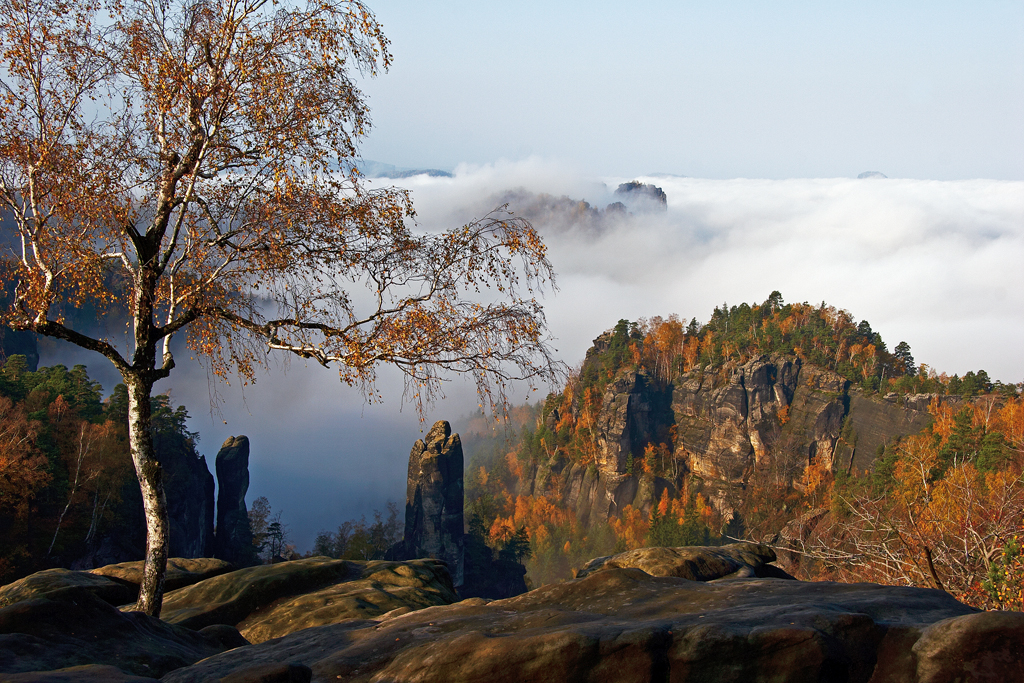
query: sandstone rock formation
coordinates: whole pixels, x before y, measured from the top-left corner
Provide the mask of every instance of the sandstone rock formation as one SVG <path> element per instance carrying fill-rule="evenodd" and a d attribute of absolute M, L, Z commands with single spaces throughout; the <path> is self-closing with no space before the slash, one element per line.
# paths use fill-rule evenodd
<path fill-rule="evenodd" d="M 664 191 L 657 186 L 636 181 L 620 184 L 615 191 L 615 196 L 627 205 L 632 211 L 667 211 L 667 197 Z"/>
<path fill-rule="evenodd" d="M 116 667 L 109 665 L 101 665 L 89 664 L 62 668 L 53 671 L 7 674 L 2 677 L 3 683 L 156 683 L 159 679 L 143 676 L 137 676 L 126 674 Z"/>
<path fill-rule="evenodd" d="M 249 456 L 249 441 L 246 436 L 228 437 L 217 454 L 215 463 L 219 487 L 217 499 L 217 519 L 214 556 L 242 567 L 255 564 L 256 556 L 245 500 L 249 484 L 248 460 Z"/>
<path fill-rule="evenodd" d="M 96 681 L 318 681 L 521 681 L 525 680 L 620 681 L 762 681 L 882 683 L 998 682 L 1024 680 L 1024 613 L 977 611 L 936 590 L 859 584 L 815 583 L 755 577 L 771 568 L 772 550 L 748 543 L 715 548 L 646 548 L 592 561 L 577 579 L 504 600 L 456 599 L 444 563 L 434 560 L 365 563 L 319 558 L 248 568 L 210 578 L 167 594 L 163 621 L 112 607 L 98 594 L 118 582 L 99 573 L 44 572 L 0 589 L 0 595 L 21 595 L 17 602 L 0 607 L 0 680 L 81 683 Z M 246 642 L 233 625 L 250 635 Z"/>
<path fill-rule="evenodd" d="M 157 434 L 154 439 L 154 448 L 163 469 L 168 511 L 169 553 L 172 557 L 208 557 L 214 554 L 214 480 L 205 458 L 197 453 L 192 442 L 184 440 L 179 434 L 165 435 Z M 146 532 L 141 497 L 137 480 L 132 476 L 125 483 L 121 492 L 121 500 L 113 512 L 114 523 L 102 530 L 89 552 L 71 562 L 70 566 L 75 569 L 87 569 L 144 558 Z"/>
<path fill-rule="evenodd" d="M 487 199 L 486 204 L 490 207 L 508 204 L 516 214 L 536 223 L 543 223 L 547 232 L 569 232 L 579 235 L 596 235 L 606 232 L 627 218 L 626 205 L 618 201 L 609 205 L 603 210 L 583 200 L 573 199 L 565 195 L 558 197 L 543 193 L 537 194 L 522 188 L 517 188 L 498 194 Z"/>
<path fill-rule="evenodd" d="M 250 642 L 256 643 L 286 635 L 294 631 L 350 619 L 374 618 L 396 610 L 405 612 L 434 605 L 448 604 L 458 600 L 445 565 L 437 560 L 425 559 L 406 562 L 371 561 L 359 562 L 319 557 L 246 568 L 202 581 L 186 588 L 169 592 L 164 597 L 162 617 L 167 622 L 195 629 L 221 624 L 233 625 Z"/>
<path fill-rule="evenodd" d="M 160 459 L 164 470 L 164 478 L 168 509 L 169 535 L 169 554 L 173 557 L 190 558 L 211 557 L 214 552 L 214 478 L 210 472 L 204 456 L 187 452 L 182 449 L 166 449 L 167 455 Z M 159 444 L 154 444 L 160 453 Z"/>
<path fill-rule="evenodd" d="M 413 560 L 417 558 L 434 558 L 444 561 L 451 575 L 454 587 L 462 597 L 506 598 L 526 592 L 525 567 L 519 562 L 509 558 L 495 557 L 491 548 L 487 546 L 480 532 L 464 533 L 464 513 L 463 454 L 459 434 L 452 434 L 448 421 L 437 421 L 424 439 L 416 441 L 411 451 L 408 472 L 404 539 L 388 550 L 385 560 Z"/>
<path fill-rule="evenodd" d="M 134 601 L 138 595 L 137 583 L 134 589 L 130 584 L 108 577 L 87 572 L 69 570 L 61 568 L 55 568 L 35 573 L 4 586 L 0 587 L 0 609 L 17 603 L 43 598 L 51 594 L 72 589 L 88 591 L 100 599 L 112 605 L 122 605 Z"/>
<path fill-rule="evenodd" d="M 173 625 L 137 612 L 121 612 L 86 587 L 74 586 L 47 592 L 39 597 L 22 601 L 0 608 L 0 674 L 45 671 L 88 665 L 112 666 L 125 673 L 156 678 L 171 670 L 186 666 L 225 649 L 214 641 L 192 630 Z M 83 681 L 96 672 L 82 671 Z M 95 575 L 96 580 L 113 581 Z M 69 676 L 63 680 L 77 680 Z"/>
<path fill-rule="evenodd" d="M 458 434 L 452 434 L 448 421 L 438 421 L 432 427 L 425 438 L 415 443 L 410 454 L 407 482 L 405 525 L 402 553 L 404 558 L 436 558 L 446 562 L 456 588 L 462 585 L 464 577 L 464 519 L 463 512 L 464 498 L 463 485 L 464 463 L 461 441 Z"/>
<path fill-rule="evenodd" d="M 697 581 L 708 581 L 726 578 L 747 578 L 752 577 L 794 579 L 789 574 L 771 564 L 776 560 L 775 552 L 767 546 L 749 543 L 735 543 L 719 547 L 690 546 L 673 548 L 661 547 L 638 548 L 612 556 L 593 559 L 576 573 L 576 578 L 582 578 L 598 571 L 623 568 L 637 568 L 653 576 L 674 577 Z"/>
<path fill-rule="evenodd" d="M 537 463 L 528 475 L 525 493 L 554 493 L 585 524 L 600 524 L 630 504 L 647 512 L 667 488 L 675 495 L 685 472 L 696 476 L 690 481 L 701 487 L 706 497 L 728 520 L 757 463 L 770 465 L 795 482 L 808 466 L 816 462 L 833 471 L 869 470 L 879 448 L 897 437 L 918 432 L 931 422 L 928 406 L 931 400 L 957 400 L 926 395 L 905 397 L 868 395 L 837 374 L 804 362 L 796 356 L 773 355 L 754 358 L 743 365 L 719 370 L 709 366 L 678 376 L 668 383 L 655 382 L 643 372 L 623 369 L 606 386 L 596 420 L 596 455 L 593 467 L 569 462 L 557 453 L 549 461 Z M 647 443 L 664 442 L 669 431 L 676 433 L 673 460 L 681 465 L 673 479 L 630 471 L 629 462 L 642 454 Z M 608 335 L 597 338 L 584 364 L 593 363 L 608 349 Z M 553 429 L 562 410 L 580 411 L 579 405 L 563 405 L 547 415 L 548 427 Z M 560 489 L 550 492 L 549 483 L 557 479 Z"/>
<path fill-rule="evenodd" d="M 194 584 L 235 570 L 235 566 L 226 561 L 212 558 L 189 558 L 173 557 L 168 559 L 167 563 L 164 588 L 168 592 Z M 141 583 L 144 561 L 134 561 L 110 565 L 90 570 L 90 574 L 111 578 L 121 583 L 131 586 L 136 594 Z M 113 604 L 123 604 L 127 601 Z"/>
<path fill-rule="evenodd" d="M 138 561 L 106 566 L 88 571 L 78 571 L 58 568 L 41 571 L 0 587 L 0 607 L 38 598 L 69 588 L 79 588 L 90 592 L 111 605 L 128 605 L 137 599 L 144 562 Z M 169 558 L 164 586 L 168 590 L 175 590 L 234 570 L 233 564 L 210 558 Z"/>
<path fill-rule="evenodd" d="M 233 673 L 286 663 L 310 667 L 313 681 L 418 681 L 429 682 L 562 680 L 583 681 L 763 681 L 879 683 L 1022 680 L 1020 645 L 1024 640 L 1024 615 L 1013 613 L 980 613 L 939 591 L 865 584 L 849 585 L 752 578 L 699 582 L 673 577 L 655 577 L 635 568 L 611 568 L 562 584 L 553 584 L 511 599 L 489 602 L 477 599 L 371 620 L 355 620 L 299 631 L 280 639 L 217 655 L 164 676 L 165 683 L 216 680 Z"/>

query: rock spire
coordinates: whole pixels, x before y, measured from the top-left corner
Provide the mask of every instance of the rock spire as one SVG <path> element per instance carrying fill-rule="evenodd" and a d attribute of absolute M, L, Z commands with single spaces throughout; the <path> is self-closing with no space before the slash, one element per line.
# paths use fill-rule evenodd
<path fill-rule="evenodd" d="M 455 587 L 461 586 L 464 579 L 464 546 L 463 483 L 464 457 L 459 434 L 452 434 L 448 421 L 437 421 L 424 439 L 416 441 L 410 454 L 407 483 L 406 511 L 403 555 L 407 558 L 429 557 L 444 560 L 448 565 Z"/>

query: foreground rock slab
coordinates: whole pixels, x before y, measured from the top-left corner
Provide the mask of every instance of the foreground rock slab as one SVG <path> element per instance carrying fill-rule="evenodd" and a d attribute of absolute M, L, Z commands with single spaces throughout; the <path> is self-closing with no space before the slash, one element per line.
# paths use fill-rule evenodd
<path fill-rule="evenodd" d="M 138 561 L 121 563 L 85 571 L 80 571 L 58 568 L 41 571 L 0 587 L 0 608 L 22 601 L 36 599 L 66 588 L 78 587 L 86 589 L 111 605 L 128 605 L 137 599 L 144 562 Z M 170 558 L 167 563 L 166 590 L 174 590 L 234 570 L 234 566 L 224 561 L 210 558 Z"/>
<path fill-rule="evenodd" d="M 634 568 L 609 568 L 566 583 L 543 587 L 518 597 L 490 602 L 479 598 L 374 620 L 354 620 L 296 632 L 286 637 L 221 654 L 164 676 L 166 683 L 218 680 L 235 672 L 282 664 L 310 667 L 313 681 L 519 682 L 524 681 L 829 681 L 854 683 L 1024 680 L 1024 615 L 1015 613 L 981 613 L 938 591 L 867 584 L 807 583 L 789 580 L 753 578 L 698 582 L 676 577 L 655 577 Z"/>
<path fill-rule="evenodd" d="M 112 578 L 98 575 L 85 571 L 77 571 L 60 568 L 54 568 L 35 573 L 4 586 L 0 587 L 0 609 L 23 601 L 37 599 L 70 588 L 79 588 L 89 591 L 107 603 L 114 605 L 126 604 L 136 599 L 138 594 L 138 588 Z"/>
<path fill-rule="evenodd" d="M 5 680 L 4 674 L 48 671 L 88 665 L 115 667 L 122 673 L 154 678 L 225 650 L 224 646 L 196 632 L 167 623 L 138 612 L 121 612 L 85 586 L 73 586 L 50 591 L 41 597 L 20 601 L 0 609 L 0 681 Z M 67 680 L 102 680 L 102 670 L 85 669 L 62 673 Z M 63 680 L 53 677 L 44 680 Z"/>
<path fill-rule="evenodd" d="M 226 561 L 212 558 L 170 558 L 167 562 L 165 581 L 165 591 L 171 591 L 191 585 L 215 576 L 221 575 L 235 570 L 235 566 Z M 135 561 L 110 565 L 90 570 L 91 574 L 108 577 L 132 586 L 136 595 L 141 581 L 145 561 Z"/>
<path fill-rule="evenodd" d="M 116 667 L 108 665 L 81 665 L 53 671 L 10 674 L 0 674 L 0 683 L 156 683 L 159 679 L 149 677 L 143 677 L 126 674 Z"/>
<path fill-rule="evenodd" d="M 458 600 L 445 564 L 437 560 L 427 559 L 404 562 L 375 561 L 357 562 L 319 557 L 243 569 L 209 579 L 165 595 L 161 617 L 168 622 L 195 629 L 221 624 L 234 625 L 248 641 L 256 643 L 283 636 L 298 630 L 355 618 L 373 618 L 398 610 L 405 612 L 430 606 L 450 604 Z"/>

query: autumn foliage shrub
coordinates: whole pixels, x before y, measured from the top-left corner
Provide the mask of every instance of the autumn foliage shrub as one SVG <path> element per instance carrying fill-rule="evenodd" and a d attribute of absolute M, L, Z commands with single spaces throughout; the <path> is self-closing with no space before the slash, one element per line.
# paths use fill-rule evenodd
<path fill-rule="evenodd" d="M 933 404 L 934 423 L 922 433 L 903 439 L 886 453 L 872 479 L 866 476 L 834 490 L 833 527 L 814 541 L 813 552 L 822 563 L 822 573 L 834 578 L 939 588 L 965 602 L 986 609 L 1020 609 L 1024 571 L 1020 540 L 1024 535 L 1024 479 L 1022 471 L 1024 424 L 1021 420 L 1021 398 L 1011 398 L 1002 403 L 979 401 L 958 410 L 947 405 Z"/>

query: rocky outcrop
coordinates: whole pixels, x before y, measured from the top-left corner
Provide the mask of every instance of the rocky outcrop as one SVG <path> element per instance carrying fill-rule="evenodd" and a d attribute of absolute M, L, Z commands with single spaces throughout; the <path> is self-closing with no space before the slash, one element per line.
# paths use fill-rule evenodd
<path fill-rule="evenodd" d="M 671 392 L 657 386 L 643 373 L 622 373 L 609 384 L 604 393 L 597 418 L 595 463 L 591 466 L 569 462 L 559 450 L 546 462 L 538 463 L 535 472 L 528 479 L 528 494 L 548 492 L 550 482 L 559 481 L 557 496 L 567 508 L 573 511 L 582 524 L 600 523 L 617 514 L 627 505 L 649 505 L 659 498 L 665 489 L 675 489 L 667 479 L 634 473 L 631 464 L 634 457 L 643 453 L 645 446 L 659 437 L 659 432 L 672 425 Z M 549 426 L 553 431 L 560 413 L 555 409 L 547 416 Z"/>
<path fill-rule="evenodd" d="M 53 671 L 39 671 L 24 673 L 3 675 L 3 683 L 156 683 L 159 679 L 146 676 L 137 676 L 126 674 L 116 667 L 109 665 L 82 665 L 58 669 Z"/>
<path fill-rule="evenodd" d="M 46 671 L 89 665 L 103 665 L 117 668 L 119 672 L 157 678 L 168 672 L 188 665 L 226 649 L 214 641 L 192 630 L 173 625 L 137 612 L 121 612 L 87 587 L 73 586 L 51 591 L 33 599 L 20 601 L 0 609 L 0 674 Z M 97 680 L 95 671 L 84 670 L 80 679 L 72 672 L 63 680 Z M 25 675 L 25 680 L 39 680 Z M 95 580 L 109 580 L 96 576 Z M 119 680 L 112 676 L 107 680 Z"/>
<path fill-rule="evenodd" d="M 740 484 L 747 477 L 756 459 L 765 458 L 770 444 L 776 440 L 779 429 L 779 412 L 788 409 L 797 396 L 800 360 L 759 358 L 731 371 L 716 372 L 710 367 L 683 375 L 673 388 L 672 411 L 677 428 L 676 456 L 681 458 L 692 472 L 703 478 L 727 484 Z"/>
<path fill-rule="evenodd" d="M 87 571 L 78 571 L 58 568 L 41 571 L 18 580 L 0 588 L 0 607 L 47 596 L 52 593 L 71 588 L 86 590 L 113 606 L 133 604 L 138 595 L 144 562 L 137 561 L 111 565 Z M 209 558 L 169 558 L 167 564 L 165 590 L 172 591 L 234 570 L 233 566 L 221 560 Z"/>
<path fill-rule="evenodd" d="M 449 573 L 443 563 L 429 559 L 400 562 L 377 561 L 359 562 L 318 557 L 247 568 L 210 579 L 165 595 L 162 617 L 165 621 L 195 629 L 221 624 L 233 625 L 249 642 L 258 642 L 283 636 L 297 630 L 352 619 L 374 618 L 397 610 L 405 612 L 434 605 L 448 604 L 457 600 Z"/>
<path fill-rule="evenodd" d="M 636 181 L 627 182 L 620 184 L 615 191 L 615 197 L 625 203 L 628 208 L 634 211 L 667 211 L 667 197 L 664 191 L 657 186 Z"/>
<path fill-rule="evenodd" d="M 639 373 L 626 373 L 616 378 L 606 389 L 597 423 L 597 451 L 596 464 L 606 489 L 613 492 L 611 504 L 617 508 L 617 497 L 614 493 L 629 472 L 631 456 L 642 454 L 645 445 L 656 439 L 659 425 L 670 418 L 667 392 L 661 391 L 644 375 Z"/>
<path fill-rule="evenodd" d="M 245 500 L 249 484 L 248 462 L 249 458 L 249 441 L 246 436 L 228 437 L 217 454 L 215 463 L 219 488 L 217 499 L 217 518 L 214 556 L 240 566 L 252 566 L 257 560 Z"/>
<path fill-rule="evenodd" d="M 46 570 L 0 588 L 0 680 L 7 680 L 6 673 L 50 671 L 43 680 L 118 680 L 127 673 L 155 677 L 218 652 L 286 635 L 298 630 L 345 621 L 401 614 L 431 606 L 449 604 L 458 600 L 445 564 L 431 559 L 408 562 L 354 562 L 324 558 L 309 559 L 255 567 L 209 576 L 231 567 L 218 560 L 170 559 L 168 584 L 190 582 L 189 586 L 166 593 L 161 621 L 130 610 L 133 605 L 123 605 L 137 594 L 138 567 L 133 564 L 100 568 L 94 572 Z"/>
<path fill-rule="evenodd" d="M 191 558 L 211 557 L 214 553 L 214 479 L 203 456 L 196 454 L 193 447 L 187 448 L 164 448 L 161 463 L 164 469 L 164 479 L 168 510 L 169 536 L 169 552 L 172 557 Z M 156 448 L 159 455 L 161 451 L 158 442 Z"/>
<path fill-rule="evenodd" d="M 464 532 L 464 512 L 463 453 L 459 434 L 452 434 L 448 421 L 437 421 L 424 439 L 417 441 L 411 449 L 408 471 L 404 538 L 385 553 L 386 560 L 415 560 L 419 558 L 431 558 L 443 561 L 451 576 L 453 586 L 462 597 L 506 598 L 526 592 L 525 567 L 514 558 L 496 557 L 494 551 L 487 546 L 480 531 L 468 534 Z"/>
<path fill-rule="evenodd" d="M 653 576 L 677 577 L 695 581 L 709 581 L 724 578 L 745 578 L 750 577 L 794 579 L 789 574 L 771 564 L 776 560 L 775 552 L 767 546 L 748 543 L 736 543 L 718 547 L 687 546 L 674 548 L 660 547 L 639 548 L 612 556 L 596 558 L 590 561 L 575 574 L 578 579 L 598 571 L 623 568 L 637 568 Z"/>
<path fill-rule="evenodd" d="M 69 570 L 61 568 L 54 568 L 35 573 L 0 588 L 0 608 L 6 607 L 21 602 L 43 598 L 51 594 L 72 589 L 89 592 L 105 602 L 114 605 L 126 604 L 136 599 L 138 594 L 138 588 L 117 579 L 87 572 Z"/>
<path fill-rule="evenodd" d="M 840 375 L 805 362 L 796 357 L 774 355 L 755 358 L 725 374 L 712 372 L 711 367 L 684 375 L 674 386 L 672 407 L 678 435 L 676 456 L 684 460 L 688 469 L 710 486 L 711 498 L 722 511 L 750 477 L 756 463 L 773 467 L 783 476 L 797 483 L 807 466 L 818 464 L 831 471 L 869 470 L 880 447 L 901 436 L 916 433 L 930 424 L 929 403 L 938 397 L 920 396 L 897 399 L 894 394 L 884 398 L 866 394 Z"/>
<path fill-rule="evenodd" d="M 774 475 L 798 484 L 807 466 L 818 464 L 831 471 L 869 470 L 880 448 L 900 436 L 916 433 L 930 423 L 929 403 L 934 400 L 957 400 L 927 395 L 905 397 L 868 395 L 840 375 L 805 362 L 796 356 L 764 355 L 734 367 L 716 368 L 709 366 L 678 376 L 669 384 L 656 382 L 642 372 L 623 369 L 607 384 L 595 422 L 595 458 L 592 466 L 569 462 L 557 453 L 548 461 L 534 464 L 523 493 L 554 495 L 585 524 L 596 525 L 619 513 L 627 504 L 648 512 L 666 489 L 675 496 L 686 473 L 725 518 L 729 519 L 757 464 L 774 469 Z M 649 443 L 665 443 L 673 431 L 675 450 L 670 459 L 680 466 L 663 478 L 633 470 L 630 462 L 641 456 Z M 608 348 L 608 335 L 597 339 L 584 364 L 595 363 Z M 566 405 L 548 413 L 548 425 L 553 431 L 561 410 L 579 411 L 579 405 Z"/>
<path fill-rule="evenodd" d="M 556 197 L 545 193 L 536 194 L 523 188 L 519 188 L 500 193 L 489 198 L 484 202 L 487 207 L 506 205 L 517 215 L 525 218 L 536 224 L 543 224 L 546 234 L 559 232 L 572 233 L 583 236 L 595 236 L 606 232 L 628 220 L 629 216 L 626 205 L 618 201 L 606 206 L 603 210 L 583 200 L 573 199 L 567 196 Z"/>
<path fill-rule="evenodd" d="M 223 560 L 211 558 L 186 558 L 174 557 L 167 560 L 164 588 L 167 592 L 179 589 L 235 570 L 235 566 Z M 129 585 L 136 595 L 141 581 L 145 561 L 135 561 L 110 565 L 90 570 L 90 574 L 111 578 L 121 583 Z M 123 604 L 127 601 L 114 604 Z"/>
<path fill-rule="evenodd" d="M 912 434 L 920 431 L 930 424 L 932 419 L 928 411 L 930 404 L 934 399 L 957 403 L 958 397 L 941 397 L 925 394 L 906 396 L 889 394 L 880 400 L 874 396 L 868 396 L 858 389 L 853 389 L 849 394 L 849 408 L 848 417 L 851 429 L 851 439 L 841 445 L 836 454 L 836 467 L 848 470 L 852 467 L 864 472 L 870 469 L 880 447 L 884 447 L 897 436 Z"/>
<path fill-rule="evenodd" d="M 166 594 L 163 621 L 112 607 L 91 587 L 54 572 L 28 577 L 19 587 L 36 587 L 19 601 L 0 607 L 0 680 L 61 682 L 161 680 L 167 683 L 210 681 L 435 681 L 439 682 L 551 680 L 596 681 L 766 681 L 876 683 L 1000 682 L 1022 680 L 1021 644 L 1024 640 L 1024 613 L 977 611 L 939 590 L 757 578 L 772 569 L 772 549 L 747 543 L 713 548 L 646 548 L 592 561 L 576 579 L 503 600 L 457 600 L 444 563 L 436 560 L 355 562 L 319 558 L 248 568 L 217 576 Z M 85 575 L 98 582 L 118 582 L 97 574 Z"/>
<path fill-rule="evenodd" d="M 164 481 L 168 512 L 169 552 L 172 557 L 193 558 L 213 556 L 214 552 L 214 480 L 204 456 L 198 454 L 193 443 L 176 433 L 168 434 L 156 433 L 154 440 L 154 449 L 164 472 Z M 145 555 L 146 528 L 138 481 L 133 476 L 125 481 L 120 496 L 121 500 L 112 512 L 112 522 L 102 530 L 86 554 L 72 561 L 70 567 L 82 570 L 138 560 Z"/>
<path fill-rule="evenodd" d="M 529 680 L 616 681 L 765 681 L 877 683 L 916 683 L 961 680 L 1002 682 L 1021 679 L 1020 643 L 1024 641 L 1024 615 L 1013 613 L 980 613 L 935 590 L 860 584 L 851 585 L 751 578 L 698 582 L 675 577 L 656 577 L 634 568 L 610 568 L 561 584 L 552 584 L 511 599 L 490 602 L 478 599 L 370 620 L 354 620 L 295 632 L 286 637 L 215 656 L 164 676 L 165 683 L 212 680 L 286 663 L 308 667 L 314 681 L 415 681 L 455 683 L 486 680 L 498 683 Z"/>
<path fill-rule="evenodd" d="M 404 559 L 423 558 L 435 558 L 446 561 L 455 587 L 461 586 L 464 579 L 464 495 L 463 486 L 464 460 L 460 436 L 452 433 L 448 421 L 437 421 L 424 439 L 416 441 L 411 450 L 408 469 L 405 526 L 401 553 Z"/>
<path fill-rule="evenodd" d="M 984 612 L 960 617 L 948 618 L 926 628 L 911 649 L 913 657 L 902 657 L 897 660 L 906 673 L 913 671 L 921 683 L 944 683 L 948 681 L 981 680 L 1024 680 L 1024 614 L 1017 612 Z M 894 665 L 893 674 L 899 670 Z"/>

